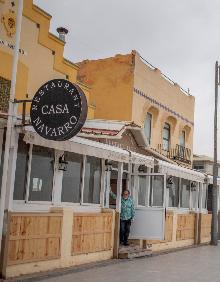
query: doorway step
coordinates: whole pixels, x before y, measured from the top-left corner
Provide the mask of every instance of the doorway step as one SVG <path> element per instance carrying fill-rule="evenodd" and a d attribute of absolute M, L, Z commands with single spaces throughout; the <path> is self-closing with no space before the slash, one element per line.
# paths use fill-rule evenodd
<path fill-rule="evenodd" d="M 119 251 L 118 255 L 119 259 L 130 259 L 134 258 L 141 257 L 151 256 L 152 254 L 152 250 L 148 248 L 141 248 L 140 246 L 134 245 L 130 244 L 132 245 L 126 246 L 121 245 L 120 244 Z"/>

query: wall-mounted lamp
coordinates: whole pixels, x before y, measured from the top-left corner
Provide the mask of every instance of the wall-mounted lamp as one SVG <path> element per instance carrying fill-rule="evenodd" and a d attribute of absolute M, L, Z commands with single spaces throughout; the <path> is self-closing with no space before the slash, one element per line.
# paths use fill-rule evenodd
<path fill-rule="evenodd" d="M 190 187 L 191 185 L 191 191 L 196 191 L 197 185 L 195 181 L 192 181 Z"/>
<path fill-rule="evenodd" d="M 145 165 L 141 165 L 138 167 L 138 171 L 141 172 L 145 172 L 146 170 L 146 169 Z"/>
<path fill-rule="evenodd" d="M 173 178 L 173 176 L 168 176 L 166 180 L 167 188 L 171 188 L 174 183 Z"/>
<path fill-rule="evenodd" d="M 67 169 L 68 162 L 65 160 L 65 156 L 63 153 L 63 155 L 59 157 L 58 169 L 64 171 L 68 170 Z"/>
<path fill-rule="evenodd" d="M 113 162 L 110 160 L 105 160 L 106 171 L 112 171 Z"/>

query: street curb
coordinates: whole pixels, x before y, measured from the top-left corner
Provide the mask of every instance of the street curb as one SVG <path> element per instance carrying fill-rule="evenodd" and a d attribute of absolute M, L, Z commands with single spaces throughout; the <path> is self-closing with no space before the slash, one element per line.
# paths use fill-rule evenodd
<path fill-rule="evenodd" d="M 78 266 L 71 266 L 73 267 L 55 269 L 54 271 L 43 272 L 39 272 L 34 274 L 21 276 L 9 279 L 4 280 L 0 279 L 0 282 L 5 282 L 3 281 L 12 282 L 32 282 L 41 281 L 45 279 L 62 276 L 69 274 L 82 272 L 90 269 L 106 267 L 110 265 L 120 264 L 128 262 L 134 260 L 150 258 L 155 257 L 160 255 L 164 255 L 181 251 L 188 250 L 194 248 L 204 247 L 209 245 L 209 243 L 203 243 L 205 244 L 187 246 L 185 247 L 178 248 L 155 252 L 150 256 L 146 256 L 129 259 L 112 259 L 104 261 L 91 263 Z"/>

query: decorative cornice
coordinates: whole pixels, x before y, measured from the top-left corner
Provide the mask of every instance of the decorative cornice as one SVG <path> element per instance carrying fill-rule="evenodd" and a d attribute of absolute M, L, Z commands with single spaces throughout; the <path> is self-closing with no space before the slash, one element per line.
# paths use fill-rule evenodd
<path fill-rule="evenodd" d="M 194 122 L 190 121 L 186 118 L 181 115 L 173 110 L 154 99 L 147 95 L 142 91 L 136 88 L 134 88 L 134 92 L 140 96 L 141 96 L 150 101 L 151 103 L 156 105 L 166 111 L 170 113 L 178 118 L 191 125 L 194 126 Z"/>

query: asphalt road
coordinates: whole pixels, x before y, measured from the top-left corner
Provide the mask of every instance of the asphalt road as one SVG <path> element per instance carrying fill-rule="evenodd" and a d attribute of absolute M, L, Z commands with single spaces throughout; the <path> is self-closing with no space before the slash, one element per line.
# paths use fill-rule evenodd
<path fill-rule="evenodd" d="M 159 255 L 151 257 L 145 258 L 114 262 L 104 266 L 102 265 L 88 269 L 79 269 L 75 272 L 73 267 L 71 272 L 65 273 L 61 272 L 59 276 L 53 276 L 42 279 L 40 279 L 41 281 L 66 282 L 122 282 L 144 282 L 148 281 L 153 282 L 212 282 L 220 282 L 220 246 L 216 247 L 210 246 L 204 246 L 197 248 L 193 248 L 172 253 Z"/>

